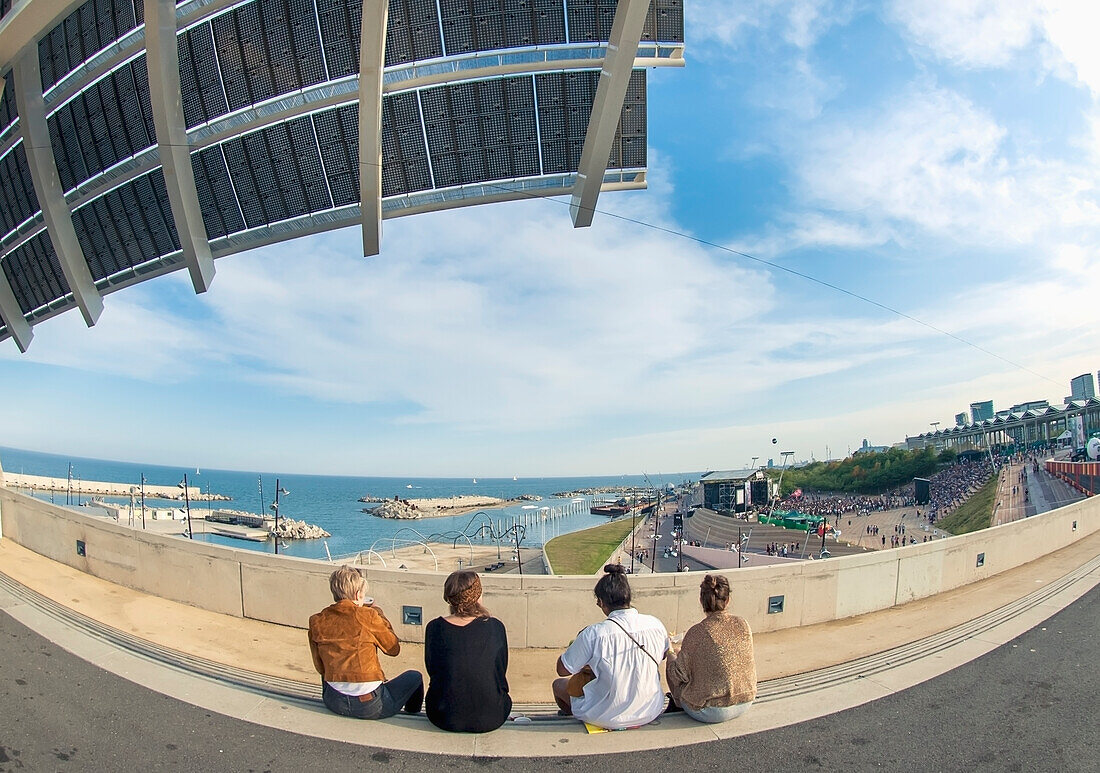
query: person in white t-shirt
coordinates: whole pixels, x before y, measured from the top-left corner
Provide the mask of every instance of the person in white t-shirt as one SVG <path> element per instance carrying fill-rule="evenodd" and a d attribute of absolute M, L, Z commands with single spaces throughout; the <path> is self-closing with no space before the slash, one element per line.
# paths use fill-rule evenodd
<path fill-rule="evenodd" d="M 661 685 L 659 665 L 669 651 L 670 643 L 665 626 L 655 617 L 640 613 L 631 607 L 631 590 L 622 565 L 612 564 L 604 567 L 604 574 L 594 588 L 597 605 L 608 618 L 582 630 L 556 663 L 559 677 L 553 684 L 553 694 L 562 713 L 606 729 L 620 729 L 644 725 L 656 719 L 664 710 L 666 701 Z"/>

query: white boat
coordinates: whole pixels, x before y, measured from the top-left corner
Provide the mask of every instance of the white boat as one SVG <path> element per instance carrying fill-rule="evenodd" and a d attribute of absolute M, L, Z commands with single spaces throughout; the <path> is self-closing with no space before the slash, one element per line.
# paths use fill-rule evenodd
<path fill-rule="evenodd" d="M 477 480 L 475 477 L 472 481 L 473 484 L 477 484 Z"/>

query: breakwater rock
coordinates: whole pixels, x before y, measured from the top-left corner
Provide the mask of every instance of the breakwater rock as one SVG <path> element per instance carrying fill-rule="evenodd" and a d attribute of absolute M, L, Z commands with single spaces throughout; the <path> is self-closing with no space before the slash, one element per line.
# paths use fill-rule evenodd
<path fill-rule="evenodd" d="M 423 516 L 416 505 L 405 501 L 397 500 L 386 500 L 369 511 L 372 515 L 383 518 L 403 520 L 412 520 L 419 519 Z"/>
<path fill-rule="evenodd" d="M 321 527 L 292 519 L 287 518 L 280 520 L 277 530 L 273 525 L 270 530 L 272 534 L 282 539 L 318 539 L 332 536 Z"/>

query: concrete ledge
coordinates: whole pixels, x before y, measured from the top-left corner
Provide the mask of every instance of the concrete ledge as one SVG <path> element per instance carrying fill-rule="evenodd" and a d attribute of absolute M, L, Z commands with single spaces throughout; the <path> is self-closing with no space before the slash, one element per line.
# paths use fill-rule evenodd
<path fill-rule="evenodd" d="M 217 612 L 284 625 L 304 627 L 309 615 L 328 603 L 327 576 L 333 565 L 323 561 L 269 555 L 145 532 L 0 488 L 3 535 L 31 550 L 80 571 L 126 587 Z M 967 535 L 890 550 L 787 565 L 749 567 L 722 572 L 731 580 L 731 611 L 746 618 L 756 634 L 843 619 L 931 597 L 986 579 L 1078 542 L 1100 530 L 1100 499 L 1093 498 L 1044 514 Z M 504 622 L 515 644 L 522 647 L 557 648 L 565 646 L 582 627 L 600 618 L 591 600 L 592 577 L 522 576 L 483 576 L 486 604 Z M 423 626 L 402 623 L 403 606 L 420 608 L 422 622 L 445 612 L 439 574 L 368 567 L 368 591 L 390 614 L 399 637 L 406 642 L 423 641 Z M 663 620 L 669 630 L 683 631 L 698 619 L 698 572 L 634 576 L 631 582 L 637 604 Z M 769 614 L 769 597 L 783 596 L 783 612 Z M 78 555 L 77 542 L 83 543 L 84 555 Z"/>

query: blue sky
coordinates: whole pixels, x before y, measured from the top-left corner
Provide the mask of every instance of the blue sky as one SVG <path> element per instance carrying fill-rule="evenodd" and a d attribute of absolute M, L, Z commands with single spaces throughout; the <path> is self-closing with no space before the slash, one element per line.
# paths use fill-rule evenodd
<path fill-rule="evenodd" d="M 1061 402 L 1072 376 L 1100 369 L 1097 299 L 1100 295 L 1100 55 L 1091 36 L 1100 18 L 1092 3 L 962 0 L 871 2 L 687 0 L 687 67 L 651 71 L 649 94 L 649 191 L 603 195 L 593 227 L 573 231 L 564 201 L 517 202 L 385 221 L 382 255 L 362 259 L 355 228 L 220 259 L 211 291 L 196 297 L 182 272 L 107 296 L 100 323 L 88 330 L 75 312 L 40 324 L 28 355 L 0 345 L 0 423 L 3 446 L 192 467 L 373 475 L 518 476 L 669 472 L 738 467 L 776 452 L 771 437 L 798 459 L 842 456 L 862 442 L 892 444 L 985 398 L 1002 407 L 1033 398 Z M 926 326 L 774 267 L 790 269 L 878 302 L 1010 360 L 998 359 Z M 678 231 L 728 250 L 638 226 L 631 219 Z"/>

